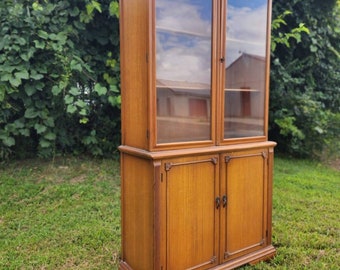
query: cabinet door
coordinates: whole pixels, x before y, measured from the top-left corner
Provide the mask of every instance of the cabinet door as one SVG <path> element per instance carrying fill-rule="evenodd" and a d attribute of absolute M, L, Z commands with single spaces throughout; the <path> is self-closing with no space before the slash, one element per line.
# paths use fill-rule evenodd
<path fill-rule="evenodd" d="M 221 176 L 222 182 L 222 190 L 226 196 L 224 207 L 222 209 L 221 249 L 222 255 L 225 261 L 230 260 L 250 252 L 263 248 L 266 244 L 267 216 L 267 150 L 261 151 L 251 151 L 228 154 L 225 155 L 222 164 L 222 172 Z"/>
<path fill-rule="evenodd" d="M 250 1 L 228 0 L 225 8 L 226 14 L 225 27 L 225 59 L 223 80 L 225 81 L 224 86 L 224 101 L 223 125 L 224 139 L 265 136 L 266 132 L 266 106 L 268 83 L 268 34 L 269 25 L 268 14 L 269 0 L 264 0 Z"/>
<path fill-rule="evenodd" d="M 165 220 L 164 227 L 160 229 L 165 232 L 164 238 L 166 239 L 166 259 L 163 260 L 167 270 L 198 269 L 207 269 L 217 264 L 218 260 L 217 256 L 218 252 L 218 226 L 219 210 L 216 206 L 216 195 L 218 191 L 218 156 L 199 156 L 201 157 L 181 158 L 168 160 L 163 163 L 164 168 L 163 175 L 163 199 L 161 205 L 165 206 L 162 219 Z"/>

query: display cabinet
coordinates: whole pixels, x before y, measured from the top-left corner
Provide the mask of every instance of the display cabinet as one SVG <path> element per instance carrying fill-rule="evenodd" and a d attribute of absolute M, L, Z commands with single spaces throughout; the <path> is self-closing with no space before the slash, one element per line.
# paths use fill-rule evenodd
<path fill-rule="evenodd" d="M 122 199 L 122 245 L 120 269 L 132 270 L 231 269 L 247 263 L 254 263 L 274 256 L 275 250 L 271 243 L 272 180 L 274 142 L 268 141 L 269 51 L 271 2 L 266 0 L 173 0 L 120 0 L 122 114 L 122 144 L 119 148 L 121 153 Z"/>

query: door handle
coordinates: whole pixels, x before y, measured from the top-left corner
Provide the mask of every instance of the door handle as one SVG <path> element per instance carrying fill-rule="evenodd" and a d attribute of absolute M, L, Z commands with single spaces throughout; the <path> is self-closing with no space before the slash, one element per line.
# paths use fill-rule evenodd
<path fill-rule="evenodd" d="M 215 201 L 216 205 L 216 209 L 219 209 L 220 205 L 220 197 L 216 197 Z"/>
<path fill-rule="evenodd" d="M 223 206 L 224 209 L 227 205 L 227 197 L 225 194 L 222 198 Z"/>

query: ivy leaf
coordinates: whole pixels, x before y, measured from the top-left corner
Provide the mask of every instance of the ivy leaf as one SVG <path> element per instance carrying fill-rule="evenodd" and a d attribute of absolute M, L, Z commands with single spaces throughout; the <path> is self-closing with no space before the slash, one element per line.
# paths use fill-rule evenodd
<path fill-rule="evenodd" d="M 41 38 L 46 40 L 46 38 L 47 40 L 49 36 L 47 32 L 42 30 L 38 30 L 38 36 Z"/>
<path fill-rule="evenodd" d="M 97 92 L 99 96 L 105 95 L 107 93 L 107 89 L 104 85 L 103 87 L 100 83 L 97 83 L 94 88 L 95 92 Z"/>
<path fill-rule="evenodd" d="M 75 87 L 71 87 L 70 91 L 68 92 L 72 95 L 75 96 L 79 96 L 80 94 L 80 90 L 79 89 Z"/>
<path fill-rule="evenodd" d="M 43 148 L 48 148 L 52 145 L 51 144 L 48 140 L 42 139 L 39 141 L 39 145 Z"/>
<path fill-rule="evenodd" d="M 82 68 L 81 64 L 76 61 L 77 60 L 72 60 L 70 64 L 71 70 L 75 70 L 81 72 L 82 72 Z"/>
<path fill-rule="evenodd" d="M 20 54 L 20 58 L 26 62 L 29 60 L 29 55 L 25 53 L 21 53 L 23 54 Z"/>
<path fill-rule="evenodd" d="M 74 99 L 74 97 L 69 95 L 66 95 L 64 99 L 65 103 L 65 104 L 69 104 L 73 103 Z"/>
<path fill-rule="evenodd" d="M 13 87 L 18 87 L 21 83 L 21 79 L 19 78 L 14 77 L 16 78 L 12 77 L 11 77 L 9 81 L 10 83 Z"/>
<path fill-rule="evenodd" d="M 27 70 L 23 70 L 19 71 L 14 73 L 14 74 L 16 78 L 23 79 L 29 79 L 29 74 Z"/>
<path fill-rule="evenodd" d="M 310 51 L 312 52 L 316 52 L 318 49 L 319 48 L 315 45 L 310 45 Z"/>
<path fill-rule="evenodd" d="M 89 119 L 86 117 L 84 117 L 80 119 L 79 122 L 80 124 L 84 124 L 88 123 Z"/>
<path fill-rule="evenodd" d="M 55 126 L 54 122 L 54 118 L 53 117 L 49 117 L 45 119 L 43 120 L 45 121 L 43 121 L 46 126 L 53 127 Z"/>
<path fill-rule="evenodd" d="M 119 93 L 119 90 L 117 86 L 113 84 L 111 85 L 110 86 L 110 91 L 115 93 Z"/>
<path fill-rule="evenodd" d="M 47 130 L 47 127 L 38 123 L 37 122 L 34 126 L 34 127 L 38 134 L 42 134 L 43 133 Z"/>
<path fill-rule="evenodd" d="M 119 6 L 118 2 L 114 2 L 112 1 L 109 6 L 109 14 L 112 16 L 117 16 L 115 17 L 119 18 Z"/>
<path fill-rule="evenodd" d="M 56 134 L 52 132 L 48 132 L 48 133 L 44 135 L 44 139 L 46 139 L 52 141 L 56 139 Z"/>
<path fill-rule="evenodd" d="M 21 129 L 19 129 L 19 133 L 23 136 L 24 136 L 28 137 L 30 134 L 29 129 L 25 128 Z"/>
<path fill-rule="evenodd" d="M 73 17 L 78 16 L 80 12 L 78 8 L 76 7 L 72 9 L 69 11 L 70 16 Z"/>
<path fill-rule="evenodd" d="M 0 102 L 3 102 L 5 98 L 5 89 L 1 88 L 0 91 Z"/>
<path fill-rule="evenodd" d="M 5 136 L 7 137 L 3 137 L 2 140 L 3 144 L 6 146 L 10 147 L 15 145 L 15 139 L 13 137 Z"/>
<path fill-rule="evenodd" d="M 10 73 L 4 73 L 1 77 L 1 81 L 10 81 L 11 78 L 12 80 L 12 74 Z"/>
<path fill-rule="evenodd" d="M 25 87 L 25 91 L 28 96 L 32 96 L 35 92 L 36 94 L 36 89 L 34 85 L 28 85 L 26 86 Z"/>
<path fill-rule="evenodd" d="M 33 108 L 28 108 L 25 112 L 24 117 L 30 119 L 36 118 L 39 114 L 40 113 Z"/>
<path fill-rule="evenodd" d="M 21 37 L 17 38 L 16 42 L 17 40 L 17 44 L 22 45 L 22 46 L 26 44 L 26 40 L 24 38 Z"/>
<path fill-rule="evenodd" d="M 93 14 L 93 11 L 96 10 L 101 13 L 102 11 L 100 3 L 96 1 L 90 1 L 92 2 L 86 5 L 87 14 L 89 15 Z"/>
<path fill-rule="evenodd" d="M 83 100 L 77 100 L 75 103 L 78 107 L 83 108 L 87 105 L 86 104 Z"/>
<path fill-rule="evenodd" d="M 71 104 L 70 103 L 67 107 L 67 113 L 73 114 L 74 113 L 77 111 L 77 107 L 75 105 Z"/>
<path fill-rule="evenodd" d="M 52 88 L 52 93 L 55 97 L 56 96 L 63 90 L 61 88 L 56 85 L 55 84 Z"/>
<path fill-rule="evenodd" d="M 44 41 L 35 40 L 33 41 L 34 43 L 36 48 L 39 49 L 44 49 L 46 44 L 45 43 Z"/>
<path fill-rule="evenodd" d="M 87 111 L 85 109 L 81 109 L 79 112 L 79 115 L 86 116 L 87 115 Z"/>
<path fill-rule="evenodd" d="M 38 73 L 34 70 L 32 70 L 31 73 L 30 78 L 35 80 L 39 80 L 45 77 L 44 76 L 44 75 Z"/>
<path fill-rule="evenodd" d="M 109 96 L 108 100 L 111 105 L 115 107 L 115 106 L 119 106 L 121 103 L 121 96 Z"/>
<path fill-rule="evenodd" d="M 20 128 L 24 128 L 24 124 L 23 121 L 19 120 L 15 120 L 17 121 L 14 121 L 14 124 L 15 128 L 20 129 Z"/>

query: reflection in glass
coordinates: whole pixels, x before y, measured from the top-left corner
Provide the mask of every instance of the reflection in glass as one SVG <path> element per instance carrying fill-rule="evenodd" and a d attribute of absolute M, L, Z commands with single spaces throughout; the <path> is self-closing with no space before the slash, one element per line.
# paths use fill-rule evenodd
<path fill-rule="evenodd" d="M 157 143 L 179 142 L 209 140 L 211 137 L 211 62 L 211 31 L 212 1 L 202 0 L 184 0 L 180 1 L 156 0 L 156 75 L 157 97 Z"/>
<path fill-rule="evenodd" d="M 264 135 L 264 107 L 265 97 L 266 47 L 267 11 L 267 0 L 243 1 L 245 0 L 229 0 L 227 7 L 226 59 L 225 82 L 224 139 L 256 136 L 260 136 Z"/>

